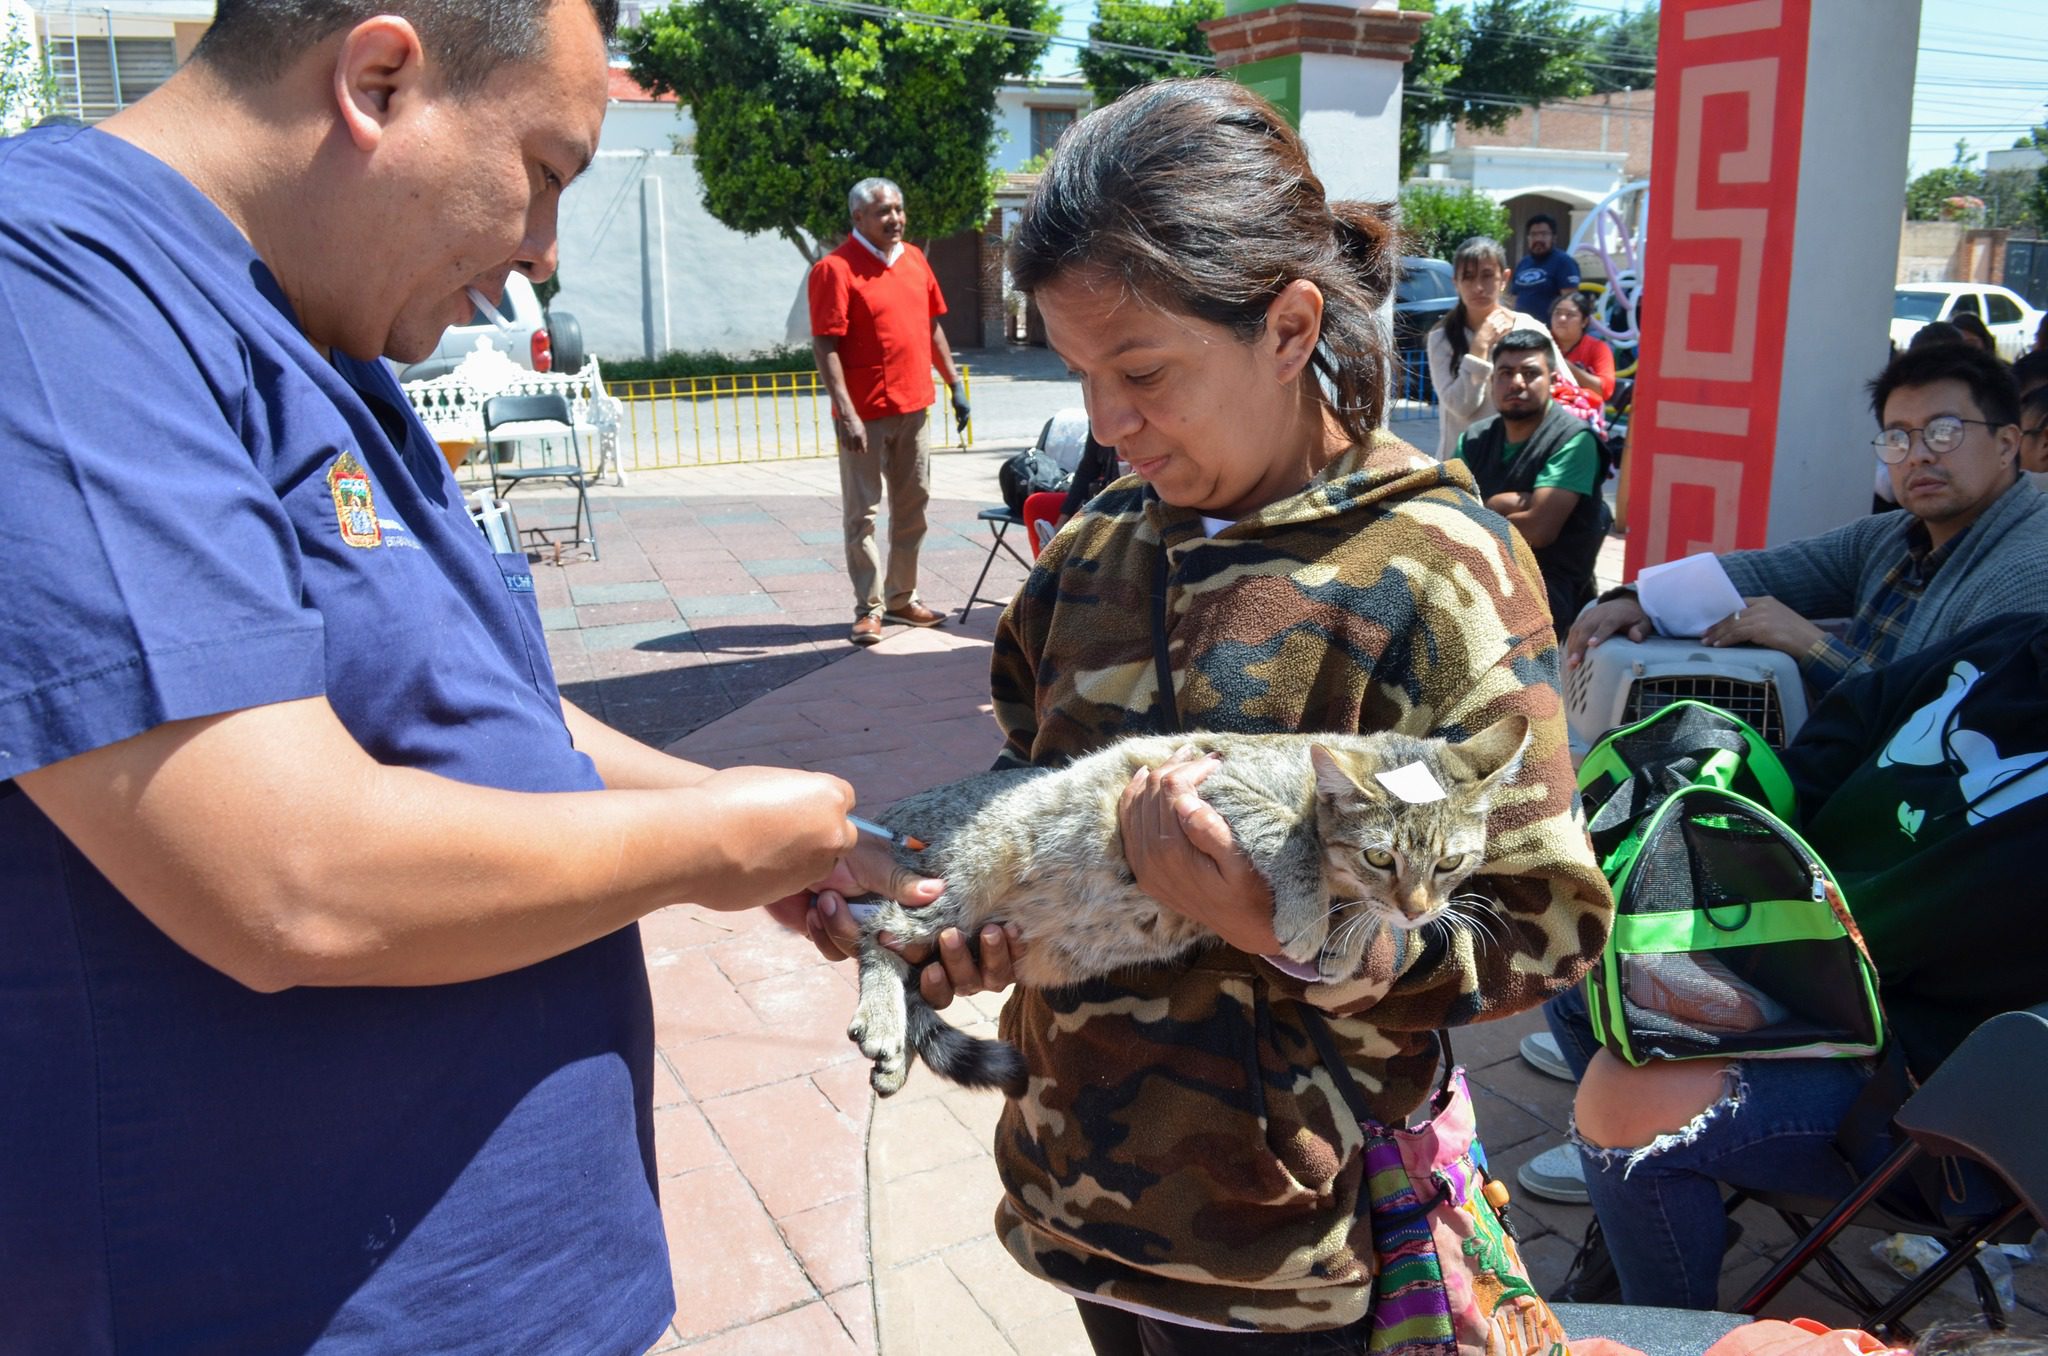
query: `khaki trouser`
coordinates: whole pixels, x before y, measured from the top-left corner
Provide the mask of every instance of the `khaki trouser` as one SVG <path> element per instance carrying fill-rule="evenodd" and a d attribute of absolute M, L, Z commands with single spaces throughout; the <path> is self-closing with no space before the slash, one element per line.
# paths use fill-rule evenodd
<path fill-rule="evenodd" d="M 866 420 L 867 452 L 854 455 L 842 445 L 839 456 L 846 562 L 856 601 L 856 619 L 904 607 L 916 601 L 918 551 L 925 536 L 929 485 L 928 410 Z M 886 484 L 890 524 L 886 588 L 878 587 L 879 560 L 875 537 L 876 514 Z"/>

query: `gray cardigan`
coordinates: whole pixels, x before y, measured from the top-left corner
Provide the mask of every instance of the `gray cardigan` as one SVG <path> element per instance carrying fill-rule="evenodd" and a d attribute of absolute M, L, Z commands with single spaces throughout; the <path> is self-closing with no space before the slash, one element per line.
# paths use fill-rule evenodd
<path fill-rule="evenodd" d="M 1980 622 L 2009 613 L 2048 614 L 2048 499 L 2023 475 L 1966 530 L 1913 609 L 1895 652 L 1902 656 L 1924 649 Z M 1856 616 L 1872 602 L 1884 578 L 1908 551 L 1907 535 L 1917 519 L 1902 510 L 1868 517 L 1816 537 L 1767 548 L 1728 553 L 1720 559 L 1736 589 L 1746 597 L 1769 595 L 1809 619 Z M 1868 672 L 1871 664 L 1860 658 L 1843 677 Z"/>

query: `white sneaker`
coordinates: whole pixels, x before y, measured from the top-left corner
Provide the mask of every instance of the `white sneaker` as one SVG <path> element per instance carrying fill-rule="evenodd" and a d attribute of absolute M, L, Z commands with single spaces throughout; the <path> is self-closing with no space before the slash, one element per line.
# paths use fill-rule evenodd
<path fill-rule="evenodd" d="M 1520 1042 L 1519 1053 L 1524 1060 L 1539 1072 L 1567 1082 L 1577 1082 L 1554 1036 L 1546 1030 L 1529 1034 Z"/>
<path fill-rule="evenodd" d="M 1561 1204 L 1584 1205 L 1590 1201 L 1583 1173 L 1583 1162 L 1577 1148 L 1568 1142 L 1544 1151 L 1517 1169 L 1516 1181 L 1524 1191 L 1535 1198 Z"/>

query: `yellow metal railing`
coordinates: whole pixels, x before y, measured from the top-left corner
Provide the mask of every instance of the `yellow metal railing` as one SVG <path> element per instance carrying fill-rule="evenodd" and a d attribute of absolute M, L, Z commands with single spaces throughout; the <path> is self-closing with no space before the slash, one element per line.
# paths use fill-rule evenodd
<path fill-rule="evenodd" d="M 620 468 L 628 471 L 830 457 L 838 451 L 828 397 L 819 373 L 814 370 L 686 378 L 607 382 L 607 391 L 622 407 L 616 437 Z M 972 425 L 956 435 L 943 388 L 932 410 L 934 447 L 972 447 Z M 972 393 L 969 369 L 961 365 L 960 372 Z"/>

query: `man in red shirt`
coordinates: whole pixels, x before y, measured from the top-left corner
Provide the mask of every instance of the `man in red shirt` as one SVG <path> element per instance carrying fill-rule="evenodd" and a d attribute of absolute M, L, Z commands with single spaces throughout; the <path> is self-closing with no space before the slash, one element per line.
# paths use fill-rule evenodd
<path fill-rule="evenodd" d="M 807 284 L 813 348 L 830 399 L 839 442 L 846 556 L 857 603 L 851 641 L 863 647 L 879 642 L 883 621 L 927 627 L 942 623 L 944 615 L 924 606 L 916 596 L 917 553 L 926 532 L 925 510 L 929 497 L 928 411 L 935 395 L 930 373 L 935 364 L 950 387 L 953 411 L 962 429 L 970 416 L 965 390 L 938 319 L 948 309 L 922 252 L 903 241 L 906 219 L 901 190 L 887 179 L 869 178 L 855 185 L 848 196 L 853 228 L 844 244 L 813 267 Z M 878 580 L 879 560 L 874 538 L 876 514 L 886 483 L 891 523 L 886 585 Z"/>

